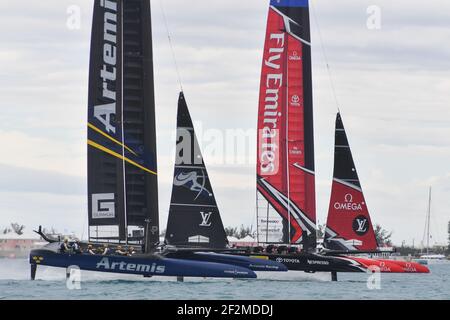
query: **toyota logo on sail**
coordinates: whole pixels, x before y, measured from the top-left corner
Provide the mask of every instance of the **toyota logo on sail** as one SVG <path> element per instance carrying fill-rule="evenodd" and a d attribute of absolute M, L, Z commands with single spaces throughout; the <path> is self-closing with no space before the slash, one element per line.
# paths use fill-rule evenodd
<path fill-rule="evenodd" d="M 293 95 L 291 98 L 291 105 L 296 107 L 300 107 L 301 105 L 300 101 L 302 100 L 300 99 L 299 95 Z"/>

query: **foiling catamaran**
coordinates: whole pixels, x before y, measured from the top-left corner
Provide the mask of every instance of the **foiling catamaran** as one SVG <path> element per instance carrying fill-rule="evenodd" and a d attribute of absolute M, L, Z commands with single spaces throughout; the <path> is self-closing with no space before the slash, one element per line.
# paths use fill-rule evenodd
<path fill-rule="evenodd" d="M 118 245 L 129 245 L 139 249 L 133 256 L 95 255 L 60 251 L 61 241 L 49 239 L 39 230 L 40 234 L 49 241 L 48 246 L 30 253 L 31 277 L 35 279 L 38 265 L 65 268 L 77 267 L 82 270 L 141 275 L 146 277 L 157 276 L 237 278 L 256 278 L 255 270 L 285 271 L 286 267 L 281 263 L 240 256 L 223 256 L 210 253 L 207 260 L 170 257 L 174 250 L 165 250 L 159 246 L 159 223 L 154 89 L 150 6 L 150 0 L 96 0 L 94 4 L 90 67 L 88 114 L 88 165 L 89 244 L 99 245 L 108 244 L 112 252 Z M 201 212 L 197 212 L 207 223 L 217 218 L 207 212 L 207 217 Z M 178 175 L 180 184 L 189 177 Z M 87 243 L 80 243 L 82 251 L 86 251 Z M 203 194 L 198 194 L 198 199 L 204 199 Z M 203 172 L 200 168 L 193 173 Z M 193 127 L 188 123 L 184 127 Z M 180 114 L 187 111 L 187 107 Z"/>
<path fill-rule="evenodd" d="M 272 0 L 270 5 L 261 81 L 258 126 L 257 187 L 257 241 L 267 249 L 261 250 L 229 250 L 224 229 L 203 160 L 199 151 L 194 151 L 193 156 L 201 160 L 196 167 L 186 166 L 177 158 L 166 242 L 178 248 L 173 256 L 206 261 L 210 258 L 209 247 L 223 253 L 214 255 L 218 259 L 226 259 L 226 253 L 259 258 L 283 263 L 289 270 L 311 272 L 330 272 L 336 281 L 338 272 L 365 272 L 373 267 L 382 272 L 415 273 L 430 272 L 417 263 L 359 257 L 354 254 L 374 254 L 379 252 L 377 243 L 340 114 L 338 114 L 336 124 L 335 164 L 333 187 L 325 243 L 325 250 L 319 253 L 316 249 L 316 225 L 313 108 L 309 11 L 308 0 Z M 180 97 L 178 128 L 194 132 L 184 99 Z M 273 252 L 266 251 L 273 246 L 285 249 Z M 194 141 L 190 150 L 199 150 Z M 182 249 L 196 246 L 198 250 Z"/>
<path fill-rule="evenodd" d="M 337 115 L 336 130 L 335 161 L 334 180 L 325 243 L 325 250 L 318 255 L 316 247 L 315 165 L 314 154 L 313 106 L 309 0 L 271 0 L 270 4 L 264 52 L 260 90 L 258 125 L 257 184 L 257 242 L 267 246 L 273 245 L 289 247 L 296 246 L 302 250 L 299 254 L 259 253 L 258 256 L 281 262 L 291 270 L 299 270 L 309 272 L 332 272 L 333 280 L 337 280 L 337 272 L 366 272 L 369 267 L 377 267 L 383 272 L 430 272 L 416 263 L 369 259 L 352 256 L 350 254 L 374 253 L 379 252 L 373 229 L 367 209 L 340 114 Z"/>

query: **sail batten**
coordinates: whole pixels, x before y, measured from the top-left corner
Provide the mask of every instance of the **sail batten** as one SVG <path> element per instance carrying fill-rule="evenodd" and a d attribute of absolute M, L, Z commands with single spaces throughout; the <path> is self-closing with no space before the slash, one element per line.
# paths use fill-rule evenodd
<path fill-rule="evenodd" d="M 273 0 L 270 4 L 263 61 L 260 93 L 258 131 L 257 205 L 258 241 L 262 243 L 302 244 L 305 250 L 315 249 L 316 235 L 314 141 L 312 91 L 310 33 L 308 1 L 277 1 Z"/>

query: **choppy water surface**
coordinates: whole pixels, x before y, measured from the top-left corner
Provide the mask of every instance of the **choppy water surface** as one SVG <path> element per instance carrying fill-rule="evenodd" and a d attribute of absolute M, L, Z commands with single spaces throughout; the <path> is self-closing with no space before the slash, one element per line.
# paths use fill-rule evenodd
<path fill-rule="evenodd" d="M 36 281 L 29 281 L 29 266 L 27 260 L 14 260 L 0 259 L 0 299 L 148 299 L 152 300 L 167 299 L 199 300 L 212 299 L 226 300 L 231 299 L 242 300 L 246 299 L 257 300 L 266 300 L 270 299 L 281 300 L 292 299 L 296 300 L 339 299 L 429 299 L 450 300 L 450 265 L 440 265 L 430 266 L 432 273 L 428 275 L 400 274 L 381 274 L 381 290 L 369 290 L 367 284 L 368 275 L 362 274 L 339 274 L 339 282 L 332 283 L 328 274 L 307 275 L 299 272 L 292 272 L 280 274 L 263 274 L 259 280 L 241 280 L 187 279 L 183 284 L 169 278 L 145 279 L 135 276 L 124 276 L 87 272 L 82 272 L 81 290 L 68 290 L 65 281 L 65 270 L 59 269 L 40 267 Z"/>

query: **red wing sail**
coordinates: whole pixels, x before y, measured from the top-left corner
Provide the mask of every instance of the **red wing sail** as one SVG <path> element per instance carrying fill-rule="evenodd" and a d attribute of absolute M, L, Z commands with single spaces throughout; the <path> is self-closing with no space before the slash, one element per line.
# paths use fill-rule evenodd
<path fill-rule="evenodd" d="M 272 0 L 269 13 L 261 79 L 258 126 L 258 185 L 257 213 L 258 217 L 258 242 L 263 243 L 303 244 L 305 249 L 314 248 L 316 244 L 316 231 L 314 154 L 311 57 L 308 1 L 303 0 L 279 1 Z"/>
<path fill-rule="evenodd" d="M 341 115 L 338 113 L 336 123 L 335 160 L 334 175 L 325 239 L 325 246 L 327 249 L 340 251 L 376 251 L 378 247 L 373 227 L 354 162 L 342 120 Z"/>

